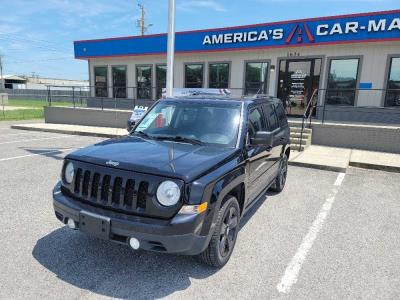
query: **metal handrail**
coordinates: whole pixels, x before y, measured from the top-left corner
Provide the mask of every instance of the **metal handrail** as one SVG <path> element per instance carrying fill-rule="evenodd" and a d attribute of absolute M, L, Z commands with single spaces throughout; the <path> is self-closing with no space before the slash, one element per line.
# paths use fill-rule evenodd
<path fill-rule="evenodd" d="M 302 117 L 302 125 L 299 142 L 299 147 L 300 151 L 301 151 L 303 135 L 305 124 L 308 119 L 310 120 L 310 122 L 309 126 L 311 126 L 311 122 L 313 110 L 317 106 L 313 104 L 313 100 L 315 96 L 318 91 L 318 89 L 314 89 L 313 93 L 312 94 Z M 318 97 L 317 100 L 318 102 Z"/>

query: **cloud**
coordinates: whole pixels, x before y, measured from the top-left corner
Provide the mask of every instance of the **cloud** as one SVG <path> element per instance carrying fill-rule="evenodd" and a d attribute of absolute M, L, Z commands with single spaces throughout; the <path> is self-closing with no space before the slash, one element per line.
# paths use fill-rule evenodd
<path fill-rule="evenodd" d="M 227 10 L 224 6 L 217 2 L 212 0 L 202 0 L 198 1 L 185 1 L 181 3 L 178 4 L 178 9 L 188 11 L 193 11 L 200 8 L 214 10 L 212 11 L 220 12 L 224 12 Z"/>

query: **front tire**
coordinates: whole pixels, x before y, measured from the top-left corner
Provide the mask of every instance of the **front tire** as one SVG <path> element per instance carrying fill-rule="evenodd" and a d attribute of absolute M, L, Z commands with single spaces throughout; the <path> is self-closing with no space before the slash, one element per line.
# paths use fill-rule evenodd
<path fill-rule="evenodd" d="M 240 210 L 238 202 L 235 197 L 229 197 L 223 204 L 218 213 L 217 221 L 214 233 L 206 250 L 199 255 L 201 261 L 211 266 L 219 268 L 223 267 L 228 261 L 233 251 L 236 241 L 239 229 L 240 217 Z"/>
<path fill-rule="evenodd" d="M 286 155 L 287 154 L 283 154 L 281 160 L 279 171 L 279 172 L 276 178 L 275 179 L 274 183 L 271 188 L 272 191 L 280 193 L 284 188 L 286 182 L 288 166 L 288 159 Z"/>

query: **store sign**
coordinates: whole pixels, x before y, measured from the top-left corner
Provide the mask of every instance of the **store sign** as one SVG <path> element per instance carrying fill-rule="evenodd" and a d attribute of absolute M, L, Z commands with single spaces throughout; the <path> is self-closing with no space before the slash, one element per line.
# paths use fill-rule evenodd
<path fill-rule="evenodd" d="M 400 40 L 400 10 L 392 11 L 342 16 L 280 22 L 227 28 L 181 32 L 176 34 L 176 40 L 175 49 L 177 53 L 238 50 L 263 48 L 303 46 L 378 41 L 387 41 Z M 166 34 L 137 37 L 128 37 L 109 39 L 82 41 L 74 42 L 76 58 L 108 56 L 162 54 L 166 52 L 167 38 Z"/>

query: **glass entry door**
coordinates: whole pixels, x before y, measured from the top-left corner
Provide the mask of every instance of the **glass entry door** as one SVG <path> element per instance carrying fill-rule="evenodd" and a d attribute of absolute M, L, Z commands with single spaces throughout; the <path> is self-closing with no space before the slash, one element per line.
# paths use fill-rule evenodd
<path fill-rule="evenodd" d="M 321 63 L 321 59 L 307 59 L 283 60 L 280 62 L 279 75 L 278 96 L 284 103 L 285 108 L 288 115 L 299 116 L 303 115 L 305 109 L 312 94 L 314 89 L 318 89 L 320 76 Z"/>

